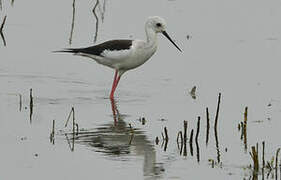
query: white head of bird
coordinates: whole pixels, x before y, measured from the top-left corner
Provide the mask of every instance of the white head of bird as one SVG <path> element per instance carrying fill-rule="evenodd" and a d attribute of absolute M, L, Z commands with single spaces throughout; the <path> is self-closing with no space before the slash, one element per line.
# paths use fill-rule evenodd
<path fill-rule="evenodd" d="M 166 31 L 166 23 L 164 19 L 158 16 L 153 16 L 148 18 L 145 24 L 145 28 L 147 35 L 147 41 L 155 41 L 157 38 L 157 33 L 161 33 L 177 48 L 180 52 L 181 50 L 174 42 L 170 37 Z"/>
<path fill-rule="evenodd" d="M 166 27 L 166 23 L 164 19 L 160 17 L 156 16 L 152 16 L 154 17 L 149 17 L 146 22 L 146 27 L 149 28 L 153 29 L 156 33 L 161 33 L 159 32 L 165 31 Z"/>

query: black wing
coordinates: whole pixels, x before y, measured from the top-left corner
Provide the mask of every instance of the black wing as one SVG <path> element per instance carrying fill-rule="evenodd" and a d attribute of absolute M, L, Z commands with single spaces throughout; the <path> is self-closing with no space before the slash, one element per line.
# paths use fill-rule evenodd
<path fill-rule="evenodd" d="M 56 51 L 56 52 L 60 52 L 77 53 L 83 53 L 87 54 L 100 56 L 103 51 L 108 50 L 114 51 L 115 50 L 121 50 L 130 49 L 130 48 L 132 44 L 132 40 L 111 40 L 97 45 L 84 48 L 71 48 L 60 51 Z"/>

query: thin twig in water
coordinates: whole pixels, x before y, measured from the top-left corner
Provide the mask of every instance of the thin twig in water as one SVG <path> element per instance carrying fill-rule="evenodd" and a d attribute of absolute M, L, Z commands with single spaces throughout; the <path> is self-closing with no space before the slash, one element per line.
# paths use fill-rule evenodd
<path fill-rule="evenodd" d="M 54 139 L 55 133 L 55 120 L 53 120 L 52 129 L 50 136 L 50 141 L 53 145 L 55 142 L 55 137 Z"/>
<path fill-rule="evenodd" d="M 217 129 L 218 118 L 219 114 L 220 104 L 221 97 L 221 93 L 219 93 L 218 101 L 216 114 L 215 119 L 215 123 L 214 128 Z"/>
<path fill-rule="evenodd" d="M 276 152 L 276 156 L 275 165 L 275 176 L 276 180 L 277 180 L 278 176 L 277 178 L 278 172 L 278 158 L 280 150 L 280 148 L 278 148 Z"/>
<path fill-rule="evenodd" d="M 158 135 L 155 140 L 156 145 L 160 144 L 159 143 L 159 140 Z"/>
<path fill-rule="evenodd" d="M 259 164 L 257 151 L 255 147 L 256 146 L 253 146 L 251 147 L 252 151 L 253 152 L 249 152 L 251 157 L 252 157 L 252 158 L 254 165 L 254 171 L 257 173 L 259 169 Z"/>
<path fill-rule="evenodd" d="M 22 109 L 22 96 L 23 95 L 19 94 L 19 111 L 23 110 Z"/>
<path fill-rule="evenodd" d="M 164 151 L 166 151 L 169 138 L 168 135 L 167 129 L 168 128 L 164 127 L 164 131 L 165 137 L 164 137 L 163 133 L 161 133 L 163 138 L 163 141 L 162 146 L 164 142 Z"/>
<path fill-rule="evenodd" d="M 104 17 L 106 9 L 106 0 L 104 0 L 103 7 L 103 11 L 101 13 L 102 22 L 104 22 Z"/>
<path fill-rule="evenodd" d="M 181 143 L 180 148 L 178 143 L 178 147 L 180 150 L 180 155 L 181 155 L 184 148 L 182 147 L 184 147 L 184 143 Z M 185 145 L 186 147 L 186 144 Z M 186 148 L 185 149 L 186 151 Z M 185 153 L 185 152 L 184 151 L 184 153 Z"/>
<path fill-rule="evenodd" d="M 259 153 L 259 148 L 257 147 L 259 147 L 257 142 L 256 145 L 256 150 L 258 155 Z"/>
<path fill-rule="evenodd" d="M 246 152 L 247 150 L 247 126 L 248 112 L 248 107 L 245 107 L 244 117 L 243 130 L 244 144 L 244 148 Z"/>
<path fill-rule="evenodd" d="M 3 29 L 7 16 L 5 16 L 1 25 L 0 30 L 2 33 Z"/>
<path fill-rule="evenodd" d="M 183 156 L 187 156 L 187 151 L 186 142 L 185 142 L 181 144 L 181 150 L 180 155 L 182 152 L 182 147 L 183 149 Z"/>
<path fill-rule="evenodd" d="M 196 137 L 195 135 L 195 140 L 198 144 L 198 140 L 200 128 L 200 116 L 198 116 L 197 126 Z"/>
<path fill-rule="evenodd" d="M 32 88 L 30 90 L 30 123 L 32 123 L 33 107 L 33 101 Z"/>
<path fill-rule="evenodd" d="M 134 130 L 129 122 L 129 126 L 131 135 L 129 141 L 129 145 L 131 145 L 134 137 Z"/>
<path fill-rule="evenodd" d="M 65 133 L 65 136 L 70 149 L 72 152 L 72 147 L 69 139 L 67 133 Z"/>
<path fill-rule="evenodd" d="M 209 132 L 210 126 L 209 117 L 209 113 L 208 108 L 207 106 L 206 111 L 207 125 L 206 139 L 206 144 L 208 144 L 209 138 Z"/>
<path fill-rule="evenodd" d="M 180 137 L 180 142 L 183 143 L 183 138 L 182 131 L 179 131 L 177 137 L 177 143 L 179 143 L 179 139 Z"/>
<path fill-rule="evenodd" d="M 99 3 L 99 0 L 97 0 L 95 5 L 92 11 L 95 17 L 96 21 L 96 27 L 94 39 L 94 44 L 97 40 L 98 32 L 99 21 L 98 17 L 96 13 L 96 9 Z"/>
<path fill-rule="evenodd" d="M 67 127 L 68 123 L 73 111 L 72 107 L 71 110 L 67 118 L 67 120 L 65 124 L 65 127 Z"/>
<path fill-rule="evenodd" d="M 217 160 L 219 164 L 220 162 L 220 150 L 219 146 L 218 133 L 216 129 L 215 130 L 215 141 L 217 153 Z"/>
<path fill-rule="evenodd" d="M 216 112 L 215 121 L 214 129 L 215 135 L 216 148 L 217 152 L 217 160 L 219 164 L 220 162 L 220 152 L 219 145 L 218 134 L 217 127 L 219 112 L 220 107 L 221 93 L 219 93 L 217 108 Z"/>
<path fill-rule="evenodd" d="M 280 175 L 280 180 L 281 178 L 281 164 L 279 164 L 279 169 L 280 173 L 279 171 Z"/>
<path fill-rule="evenodd" d="M 192 128 L 189 141 L 190 147 L 191 156 L 193 156 L 193 134 L 194 130 Z"/>
<path fill-rule="evenodd" d="M 69 41 L 69 45 L 73 44 L 72 43 L 72 39 L 74 30 L 75 14 L 75 0 L 73 0 L 72 7 L 72 21 L 70 34 Z"/>
<path fill-rule="evenodd" d="M 65 136 L 67 140 L 69 147 L 72 152 L 74 151 L 74 134 L 72 140 L 72 145 L 69 138 L 68 137 L 67 133 L 65 133 Z"/>
<path fill-rule="evenodd" d="M 200 160 L 200 153 L 198 141 L 199 134 L 200 128 L 200 116 L 198 116 L 197 126 L 197 130 L 195 139 L 196 145 L 197 159 L 198 164 Z"/>
<path fill-rule="evenodd" d="M 185 119 L 184 122 L 184 135 L 182 138 L 182 132 L 181 135 L 181 143 L 182 141 L 181 146 L 181 150 L 180 155 L 182 152 L 182 146 L 183 148 L 183 156 L 187 156 L 187 149 L 186 145 L 187 139 L 187 124 L 188 126 L 187 122 L 188 123 Z"/>
<path fill-rule="evenodd" d="M 73 130 L 73 137 L 75 134 L 75 123 L 76 125 L 75 120 L 75 114 L 74 107 L 72 107 L 72 113 L 73 117 L 72 115 L 73 119 L 73 128 L 72 126 Z"/>
<path fill-rule="evenodd" d="M 75 123 L 76 131 L 76 135 L 80 134 L 79 133 L 79 127 L 78 123 Z"/>
<path fill-rule="evenodd" d="M 163 132 L 161 132 L 161 135 L 164 142 L 165 140 L 165 138 Z"/>
<path fill-rule="evenodd" d="M 168 128 L 164 127 L 165 139 L 167 142 L 169 139 L 167 129 Z"/>
<path fill-rule="evenodd" d="M 196 151 L 197 155 L 196 153 L 197 159 L 198 164 L 200 161 L 200 153 L 198 141 L 196 141 Z"/>
<path fill-rule="evenodd" d="M 0 34 L 2 38 L 4 45 L 5 47 L 6 45 L 6 41 L 3 33 L 3 29 L 6 21 L 7 16 L 5 16 L 1 25 L 0 30 Z M 2 0 L 0 0 L 0 1 L 1 1 Z"/>
<path fill-rule="evenodd" d="M 184 121 L 184 137 L 183 138 L 185 144 L 187 140 L 187 121 Z"/>
<path fill-rule="evenodd" d="M 263 141 L 262 144 L 262 158 L 263 166 L 262 166 L 264 169 L 265 165 L 265 161 L 264 157 L 265 151 L 265 141 Z"/>
<path fill-rule="evenodd" d="M 244 135 L 244 124 L 245 123 L 241 122 L 241 128 L 242 126 L 240 139 L 242 140 Z"/>
<path fill-rule="evenodd" d="M 168 141 L 167 139 L 164 143 L 164 151 L 168 150 L 167 149 Z"/>

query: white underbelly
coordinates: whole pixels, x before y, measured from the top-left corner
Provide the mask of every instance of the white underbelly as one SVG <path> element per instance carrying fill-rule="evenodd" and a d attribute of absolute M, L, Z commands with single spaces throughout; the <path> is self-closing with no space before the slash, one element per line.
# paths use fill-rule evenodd
<path fill-rule="evenodd" d="M 155 53 L 156 49 L 151 49 L 151 51 L 147 52 L 149 51 L 144 52 L 146 51 L 141 51 L 135 54 L 131 57 L 126 59 L 121 63 L 117 64 L 118 68 L 118 69 L 127 70 L 133 69 L 138 67 L 143 64 L 148 60 L 149 60 L 151 56 Z"/>

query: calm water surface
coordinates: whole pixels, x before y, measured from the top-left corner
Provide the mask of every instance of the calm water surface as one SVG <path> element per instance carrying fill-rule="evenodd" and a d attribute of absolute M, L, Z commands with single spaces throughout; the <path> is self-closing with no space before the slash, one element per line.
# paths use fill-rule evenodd
<path fill-rule="evenodd" d="M 261 151 L 261 142 L 266 141 L 265 158 L 268 162 L 280 146 L 281 88 L 280 84 L 281 34 L 281 1 L 231 1 L 215 0 L 206 2 L 198 0 L 184 1 L 176 0 L 172 1 L 100 0 L 93 13 L 96 1 L 47 1 L 15 1 L 12 7 L 9 1 L 2 0 L 2 10 L 0 10 L 0 24 L 6 14 L 7 20 L 3 31 L 7 44 L 5 48 L 0 39 L 0 139 L 2 143 L 0 153 L 2 171 L 0 177 L 4 179 L 182 179 L 252 179 L 252 171 L 249 167 L 252 162 L 249 152 L 251 147 L 258 143 Z M 55 54 L 51 52 L 67 47 L 76 47 L 87 46 L 107 40 L 118 38 L 136 38 L 145 39 L 144 24 L 147 16 L 158 15 L 166 19 L 168 33 L 184 51 L 180 54 L 163 36 L 159 34 L 159 50 L 146 64 L 124 75 L 116 92 L 115 102 L 111 102 L 108 98 L 113 77 L 113 71 L 90 60 L 66 54 Z M 183 121 L 188 120 L 188 138 L 192 129 L 196 132 L 197 116 L 201 116 L 199 143 L 193 142 L 193 152 L 188 143 L 185 149 L 176 143 L 177 134 L 183 127 Z M 240 139 L 241 133 L 236 126 L 243 120 L 244 109 L 248 105 L 247 143 Z M 71 123 L 65 129 L 64 125 L 72 106 L 75 108 L 75 119 L 79 126 L 79 133 L 73 137 Z M 218 126 L 218 144 L 216 144 L 213 127 L 219 91 L 222 95 Z M 209 108 L 211 125 L 208 145 L 206 145 L 206 107 Z M 56 123 L 54 145 L 48 141 L 54 118 Z M 165 126 L 168 130 L 169 140 L 166 146 L 161 137 Z M 31 87 L 33 91 L 33 110 L 31 115 L 29 93 Z M 196 85 L 196 99 L 192 98 L 188 92 Z M 159 144 L 154 143 L 157 136 L 160 140 Z M 273 171 L 269 176 L 275 178 Z M 215 162 L 213 169 L 211 161 Z M 262 179 L 262 173 L 257 177 Z M 144 116 L 145 122 L 140 121 Z"/>

